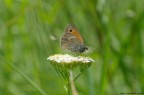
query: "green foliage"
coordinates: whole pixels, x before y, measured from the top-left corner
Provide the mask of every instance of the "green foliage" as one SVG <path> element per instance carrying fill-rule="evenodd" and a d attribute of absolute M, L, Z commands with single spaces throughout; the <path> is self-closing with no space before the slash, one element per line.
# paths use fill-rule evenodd
<path fill-rule="evenodd" d="M 70 23 L 72 23 L 76 25 L 84 39 L 85 44 L 95 49 L 92 53 L 85 56 L 92 57 L 96 62 L 81 76 L 76 81 L 76 87 L 80 95 L 119 95 L 122 93 L 144 93 L 144 82 L 143 78 L 144 74 L 144 10 L 144 0 L 77 0 L 0 0 L 0 85 L 0 95 L 67 95 L 67 93 L 63 90 L 62 79 L 60 78 L 52 67 L 49 61 L 47 61 L 47 57 L 53 54 L 64 53 L 60 46 L 59 40 L 64 31 L 65 26 Z"/>

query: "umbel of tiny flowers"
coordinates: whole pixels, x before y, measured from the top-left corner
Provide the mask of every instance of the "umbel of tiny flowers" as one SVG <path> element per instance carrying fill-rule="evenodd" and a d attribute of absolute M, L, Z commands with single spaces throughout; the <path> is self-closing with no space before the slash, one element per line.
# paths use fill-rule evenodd
<path fill-rule="evenodd" d="M 72 85 L 73 81 L 77 79 L 82 73 L 83 72 L 88 69 L 88 68 L 94 60 L 88 57 L 81 57 L 83 56 L 74 57 L 67 54 L 64 55 L 60 54 L 57 54 L 50 56 L 46 59 L 49 60 L 50 60 L 52 65 L 58 74 L 62 76 L 67 83 L 67 91 L 69 95 L 70 95 L 70 84 L 72 89 L 73 88 Z M 71 73 L 77 68 L 78 68 L 80 72 L 75 78 L 73 78 L 73 74 Z"/>

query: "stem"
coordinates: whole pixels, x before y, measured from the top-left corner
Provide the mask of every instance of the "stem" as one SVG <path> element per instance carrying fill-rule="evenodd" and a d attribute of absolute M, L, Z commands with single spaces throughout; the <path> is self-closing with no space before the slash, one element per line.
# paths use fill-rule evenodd
<path fill-rule="evenodd" d="M 74 79 L 73 81 L 75 81 L 82 73 L 81 71 Z"/>
<path fill-rule="evenodd" d="M 70 73 L 70 81 L 69 79 L 71 88 L 72 94 L 73 95 L 78 95 L 77 90 L 76 90 L 73 78 L 73 74 L 71 70 Z"/>

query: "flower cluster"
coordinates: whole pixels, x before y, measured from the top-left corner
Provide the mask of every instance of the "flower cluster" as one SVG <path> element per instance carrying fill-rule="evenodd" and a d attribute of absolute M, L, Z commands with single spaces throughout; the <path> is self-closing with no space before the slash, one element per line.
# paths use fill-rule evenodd
<path fill-rule="evenodd" d="M 55 55 L 48 57 L 47 60 L 50 60 L 52 65 L 55 69 L 57 72 L 58 73 L 62 75 L 64 79 L 68 79 L 66 78 L 69 77 L 69 73 L 72 69 L 72 71 L 76 69 L 77 68 L 81 69 L 80 70 L 80 72 L 82 72 L 86 70 L 91 64 L 93 61 L 94 63 L 94 60 L 88 57 L 81 57 L 83 56 L 74 57 L 67 54 L 64 55 L 60 54 L 55 54 Z"/>

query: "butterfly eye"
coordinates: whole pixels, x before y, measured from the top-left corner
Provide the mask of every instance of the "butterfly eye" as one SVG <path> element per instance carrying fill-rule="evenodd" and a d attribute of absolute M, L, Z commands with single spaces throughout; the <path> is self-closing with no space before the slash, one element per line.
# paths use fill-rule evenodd
<path fill-rule="evenodd" d="M 72 29 L 71 29 L 68 31 L 72 32 Z"/>

